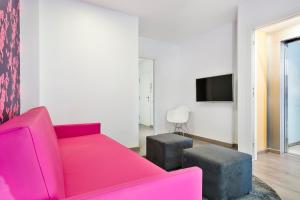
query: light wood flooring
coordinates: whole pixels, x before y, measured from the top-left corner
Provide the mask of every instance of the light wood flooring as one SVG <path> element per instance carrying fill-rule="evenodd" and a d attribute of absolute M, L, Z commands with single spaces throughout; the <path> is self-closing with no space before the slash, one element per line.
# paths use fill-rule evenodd
<path fill-rule="evenodd" d="M 140 145 L 139 150 L 140 148 L 139 153 L 139 154 L 143 156 L 146 155 L 146 137 L 149 136 L 154 135 L 154 131 L 153 128 L 143 125 L 140 124 L 139 127 L 139 147 Z"/>
<path fill-rule="evenodd" d="M 282 155 L 271 153 L 263 153 L 258 155 L 258 160 L 253 162 L 253 174 L 262 180 L 273 188 L 279 195 L 283 200 L 300 200 L 300 158 L 295 156 L 289 155 Z"/>
<path fill-rule="evenodd" d="M 300 156 L 300 145 L 294 145 L 296 146 L 289 147 L 288 150 L 289 153 L 292 154 Z"/>
<path fill-rule="evenodd" d="M 275 189 L 279 196 L 284 200 L 300 200 L 300 157 L 289 155 L 281 155 L 272 153 L 263 153 L 258 155 L 258 159 L 253 162 L 253 174 Z M 152 135 L 153 133 L 151 129 L 144 127 L 140 127 L 141 132 L 140 137 L 140 155 L 145 155 L 146 151 L 146 135 Z M 200 144 L 207 143 L 202 141 L 194 139 L 194 147 Z"/>

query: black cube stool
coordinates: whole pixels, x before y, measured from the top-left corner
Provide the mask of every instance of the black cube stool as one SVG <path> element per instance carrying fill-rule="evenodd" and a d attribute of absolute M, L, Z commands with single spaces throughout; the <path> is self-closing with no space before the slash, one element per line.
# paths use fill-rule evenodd
<path fill-rule="evenodd" d="M 183 149 L 190 148 L 193 146 L 193 140 L 190 138 L 170 133 L 166 134 L 162 134 L 153 136 L 148 136 L 146 139 L 146 158 L 150 161 L 157 165 L 166 170 L 172 170 L 177 169 L 182 167 L 182 153 Z"/>
<path fill-rule="evenodd" d="M 246 154 L 226 148 L 210 144 L 202 145 L 198 147 L 190 149 L 185 149 L 183 152 L 183 168 L 189 167 L 196 166 L 200 167 L 203 171 L 203 195 L 209 199 L 218 200 L 234 199 L 245 195 L 249 193 L 252 189 L 252 158 L 250 155 Z"/>

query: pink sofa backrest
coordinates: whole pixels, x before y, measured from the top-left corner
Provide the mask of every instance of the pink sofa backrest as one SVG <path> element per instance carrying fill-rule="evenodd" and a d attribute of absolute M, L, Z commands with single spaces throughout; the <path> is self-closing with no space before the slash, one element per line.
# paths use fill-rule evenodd
<path fill-rule="evenodd" d="M 65 197 L 64 190 L 64 181 L 62 165 L 57 142 L 57 138 L 48 112 L 45 107 L 39 107 L 31 110 L 22 115 L 16 117 L 0 126 L 0 194 L 5 196 L 8 199 L 57 199 Z"/>

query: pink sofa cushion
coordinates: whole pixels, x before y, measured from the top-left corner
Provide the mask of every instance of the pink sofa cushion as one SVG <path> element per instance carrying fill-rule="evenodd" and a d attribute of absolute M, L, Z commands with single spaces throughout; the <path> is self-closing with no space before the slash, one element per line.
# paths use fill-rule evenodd
<path fill-rule="evenodd" d="M 76 195 L 127 182 L 140 179 L 151 176 L 166 173 L 165 171 L 123 146 L 104 135 L 100 134 L 94 134 L 96 135 L 91 135 L 71 138 L 59 139 L 59 145 L 61 153 L 64 171 L 66 197 L 68 197 Z"/>
<path fill-rule="evenodd" d="M 18 178 L 10 176 L 4 177 L 4 181 L 6 181 L 11 189 L 16 194 L 23 193 L 32 194 L 32 200 L 35 196 L 34 190 L 37 194 L 42 192 L 41 186 L 43 186 L 46 191 L 46 195 L 43 199 L 49 198 L 56 199 L 65 197 L 64 190 L 64 181 L 62 165 L 56 135 L 48 112 L 45 107 L 39 107 L 31 110 L 20 116 L 16 117 L 0 126 L 0 135 L 7 137 L 2 137 L 5 141 L 2 142 L 10 141 L 14 139 L 18 139 L 22 134 L 24 139 L 24 144 L 21 143 L 24 152 L 20 153 L 20 147 L 13 145 L 10 147 L 0 145 L 0 151 L 3 152 L 9 153 L 11 157 L 18 157 L 18 163 L 15 158 L 1 156 L 1 162 L 5 163 L 5 168 L 1 166 L 0 169 L 0 174 L 7 172 L 6 174 L 21 174 L 21 178 L 23 181 L 18 180 Z M 19 166 L 19 161 L 24 161 L 25 165 L 28 161 L 33 161 L 32 165 L 26 165 L 23 168 Z M 12 130 L 20 129 L 20 130 L 13 135 Z M 39 180 L 44 180 L 42 185 Z M 17 188 L 13 187 L 17 185 L 19 184 Z M 31 177 L 33 173 L 35 177 Z M 38 173 L 40 177 L 37 177 Z"/>

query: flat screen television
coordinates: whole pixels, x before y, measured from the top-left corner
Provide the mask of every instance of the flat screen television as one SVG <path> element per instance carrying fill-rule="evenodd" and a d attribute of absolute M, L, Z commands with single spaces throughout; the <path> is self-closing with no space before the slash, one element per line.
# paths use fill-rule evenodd
<path fill-rule="evenodd" d="M 216 77 L 201 78 L 196 80 L 196 98 L 197 102 L 210 101 L 233 101 L 233 88 L 232 79 L 233 75 L 231 74 L 227 74 L 229 75 L 215 76 Z"/>

